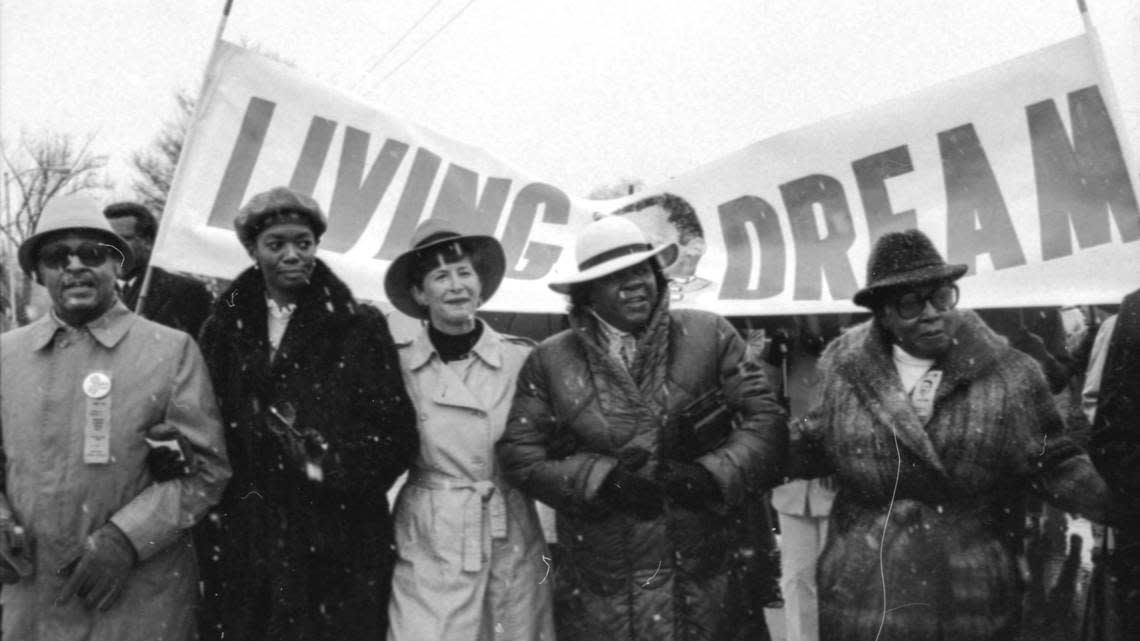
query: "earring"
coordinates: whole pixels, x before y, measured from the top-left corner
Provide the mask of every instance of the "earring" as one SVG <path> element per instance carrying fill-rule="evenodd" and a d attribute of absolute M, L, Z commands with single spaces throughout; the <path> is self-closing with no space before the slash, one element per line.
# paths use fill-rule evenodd
<path fill-rule="evenodd" d="M 255 262 L 253 265 L 253 269 L 256 271 L 260 271 L 260 264 Z"/>

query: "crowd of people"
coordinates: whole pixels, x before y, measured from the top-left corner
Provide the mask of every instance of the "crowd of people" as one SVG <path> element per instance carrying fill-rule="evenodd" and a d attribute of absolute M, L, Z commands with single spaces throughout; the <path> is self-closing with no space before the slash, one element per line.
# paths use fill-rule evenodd
<path fill-rule="evenodd" d="M 1034 602 L 1032 519 L 1076 513 L 1105 526 L 1079 634 L 1090 641 L 1136 638 L 1140 633 L 1140 311 L 1140 292 L 1127 296 L 1116 315 L 1070 350 L 1054 310 L 1008 315 L 959 309 L 959 282 L 968 268 L 946 263 L 921 231 L 887 232 L 875 242 L 855 304 L 868 312 L 855 318 L 784 317 L 745 333 L 717 313 L 671 307 L 677 243 L 651 243 L 626 211 L 597 217 L 575 237 L 575 269 L 547 283 L 568 300 L 567 328 L 539 343 L 500 332 L 477 314 L 502 284 L 507 263 L 500 242 L 448 220 L 426 219 L 383 277 L 387 299 L 420 325 L 413 337 L 396 341 L 382 312 L 360 300 L 316 254 L 328 221 L 313 198 L 281 186 L 253 196 L 234 217 L 235 235 L 251 262 L 215 300 L 198 281 L 147 266 L 157 224 L 147 208 L 124 202 L 105 208 L 81 194 L 53 199 L 18 253 L 20 267 L 47 290 L 50 313 L 0 336 L 0 598 L 4 639 L 430 640 L 768 640 L 762 606 L 783 602 L 788 641 L 1013 640 L 1025 638 L 1045 609 Z M 771 510 L 778 514 L 781 563 L 762 563 L 773 556 Z M 387 495 L 403 476 L 394 506 Z"/>

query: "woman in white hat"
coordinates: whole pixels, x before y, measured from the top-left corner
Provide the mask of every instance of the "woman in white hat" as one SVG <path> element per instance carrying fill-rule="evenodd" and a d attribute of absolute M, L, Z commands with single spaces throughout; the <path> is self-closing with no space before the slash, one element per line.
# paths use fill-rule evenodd
<path fill-rule="evenodd" d="M 664 270 L 678 252 L 675 244 L 652 248 L 633 221 L 611 215 L 588 225 L 576 242 L 577 271 L 549 285 L 570 298 L 570 329 L 546 340 L 533 351 L 519 375 L 518 390 L 499 452 L 506 476 L 531 495 L 556 509 L 560 553 L 557 623 L 561 641 L 623 640 L 700 641 L 735 639 L 744 629 L 746 606 L 740 573 L 733 569 L 735 533 L 727 513 L 751 495 L 777 483 L 786 443 L 784 416 L 761 371 L 747 360 L 745 342 L 725 318 L 703 310 L 670 310 Z"/>
<path fill-rule="evenodd" d="M 397 559 L 389 611 L 389 641 L 410 639 L 539 641 L 554 639 L 546 549 L 533 502 L 502 479 L 494 448 L 504 429 L 519 369 L 532 348 L 530 341 L 500 334 L 475 316 L 476 310 L 496 292 L 505 272 L 505 258 L 500 244 L 493 237 L 461 234 L 448 223 L 432 219 L 422 223 L 413 236 L 411 249 L 395 259 L 384 279 L 388 300 L 402 313 L 427 321 L 415 339 L 397 346 L 404 377 L 419 414 L 420 451 L 395 504 Z"/>

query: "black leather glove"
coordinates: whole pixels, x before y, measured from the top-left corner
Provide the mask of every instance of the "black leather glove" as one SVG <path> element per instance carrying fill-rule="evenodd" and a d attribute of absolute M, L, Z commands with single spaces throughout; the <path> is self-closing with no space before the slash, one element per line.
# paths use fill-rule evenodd
<path fill-rule="evenodd" d="M 87 538 L 82 554 L 59 569 L 58 574 L 68 578 L 56 600 L 57 605 L 65 604 L 78 595 L 87 609 L 97 608 L 102 611 L 109 609 L 119 598 L 131 570 L 137 561 L 137 554 L 131 542 L 118 526 L 109 522 Z"/>
<path fill-rule="evenodd" d="M 598 495 L 608 506 L 617 511 L 630 513 L 639 520 L 647 520 L 655 518 L 662 513 L 665 495 L 661 486 L 652 480 L 637 474 L 636 470 L 643 466 L 650 456 L 646 450 L 634 449 L 618 454 L 618 464 L 607 476 L 600 487 Z"/>
<path fill-rule="evenodd" d="M 693 509 L 706 508 L 723 500 L 723 496 L 715 479 L 706 468 L 698 464 L 667 460 L 658 467 L 658 476 L 666 494 L 676 503 Z"/>
<path fill-rule="evenodd" d="M 157 482 L 164 482 L 177 478 L 192 475 L 196 469 L 196 464 L 189 441 L 175 428 L 169 425 L 160 423 L 147 430 L 146 439 L 149 449 L 146 462 L 152 478 Z"/>
<path fill-rule="evenodd" d="M 648 460 L 650 455 L 648 451 L 640 448 L 635 448 L 622 451 L 615 455 L 618 460 L 618 464 L 626 470 L 631 472 L 635 472 L 643 467 Z"/>
<path fill-rule="evenodd" d="M 0 515 L 0 583 L 9 584 L 18 583 L 22 577 L 31 576 L 34 572 L 34 559 L 29 542 L 22 527 L 18 525 L 10 514 Z"/>

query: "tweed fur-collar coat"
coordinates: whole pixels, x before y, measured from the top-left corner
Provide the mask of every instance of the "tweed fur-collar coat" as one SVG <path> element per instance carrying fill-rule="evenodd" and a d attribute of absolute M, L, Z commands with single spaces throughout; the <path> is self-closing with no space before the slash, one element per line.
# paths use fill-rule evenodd
<path fill-rule="evenodd" d="M 874 319 L 852 329 L 831 344 L 820 362 L 820 395 L 808 418 L 792 429 L 792 465 L 802 477 L 836 473 L 840 491 L 833 508 L 829 539 L 820 559 L 818 575 L 822 640 L 987 640 L 1012 638 L 1016 631 L 1022 590 L 1015 554 L 1022 529 L 1020 503 L 1031 491 L 1061 508 L 1102 519 L 1108 491 L 1086 455 L 1068 439 L 1039 366 L 1027 356 L 1011 348 L 972 312 L 951 312 L 953 346 L 933 367 L 943 372 L 929 420 L 924 423 L 912 407 L 892 361 L 892 346 Z"/>

